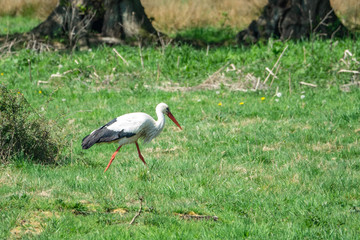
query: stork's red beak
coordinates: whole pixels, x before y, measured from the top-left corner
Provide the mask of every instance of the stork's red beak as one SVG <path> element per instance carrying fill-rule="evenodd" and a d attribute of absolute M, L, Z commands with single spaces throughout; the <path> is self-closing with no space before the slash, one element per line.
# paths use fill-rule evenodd
<path fill-rule="evenodd" d="M 182 129 L 180 125 L 175 118 L 171 113 L 172 112 L 168 112 L 167 116 L 181 129 Z"/>

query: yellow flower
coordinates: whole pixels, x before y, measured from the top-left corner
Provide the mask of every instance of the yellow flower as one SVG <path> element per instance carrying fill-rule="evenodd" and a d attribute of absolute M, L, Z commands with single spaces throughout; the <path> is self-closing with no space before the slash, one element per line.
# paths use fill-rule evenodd
<path fill-rule="evenodd" d="M 244 105 L 244 102 L 240 102 L 239 105 Z"/>
<path fill-rule="evenodd" d="M 265 97 L 261 97 L 262 102 L 264 99 L 265 101 Z"/>
<path fill-rule="evenodd" d="M 43 93 L 41 92 L 43 91 L 39 90 L 39 94 Z"/>
<path fill-rule="evenodd" d="M 218 106 L 222 106 L 222 103 L 220 102 L 219 101 Z"/>
<path fill-rule="evenodd" d="M 5 73 L 1 73 L 1 76 L 5 75 L 3 74 Z"/>
<path fill-rule="evenodd" d="M 19 91 L 16 93 L 21 94 Z"/>

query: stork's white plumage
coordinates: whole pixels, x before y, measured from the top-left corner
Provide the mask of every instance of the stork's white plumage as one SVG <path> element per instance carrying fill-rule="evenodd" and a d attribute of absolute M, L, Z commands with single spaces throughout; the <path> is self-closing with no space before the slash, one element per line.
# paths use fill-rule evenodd
<path fill-rule="evenodd" d="M 156 108 L 156 112 L 158 119 L 156 122 L 149 114 L 139 112 L 126 114 L 118 117 L 114 119 L 105 125 L 92 132 L 82 140 L 82 148 L 87 149 L 97 143 L 105 143 L 118 142 L 119 146 L 112 156 L 104 172 L 109 168 L 116 155 L 121 147 L 126 144 L 135 143 L 138 151 L 139 157 L 146 166 L 146 162 L 141 154 L 137 140 L 142 137 L 145 142 L 149 142 L 160 134 L 165 125 L 165 113 L 181 130 L 181 127 L 170 111 L 168 105 L 164 103 L 159 103 Z"/>

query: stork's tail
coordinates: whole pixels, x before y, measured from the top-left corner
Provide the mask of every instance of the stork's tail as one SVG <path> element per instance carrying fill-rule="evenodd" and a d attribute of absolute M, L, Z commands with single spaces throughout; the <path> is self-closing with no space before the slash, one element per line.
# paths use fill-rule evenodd
<path fill-rule="evenodd" d="M 98 136 L 95 136 L 98 134 L 95 134 L 96 131 L 92 133 L 83 138 L 82 143 L 82 147 L 83 149 L 87 149 L 94 145 L 98 140 Z"/>

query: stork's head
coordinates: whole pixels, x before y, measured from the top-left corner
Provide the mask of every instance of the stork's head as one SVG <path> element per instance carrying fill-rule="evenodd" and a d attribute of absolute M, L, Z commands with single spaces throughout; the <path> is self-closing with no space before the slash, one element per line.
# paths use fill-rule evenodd
<path fill-rule="evenodd" d="M 161 104 L 158 104 L 156 108 L 156 112 L 160 111 L 161 112 L 166 115 L 181 129 L 182 129 L 181 127 L 175 118 L 172 114 L 167 104 L 163 103 L 159 103 Z"/>

